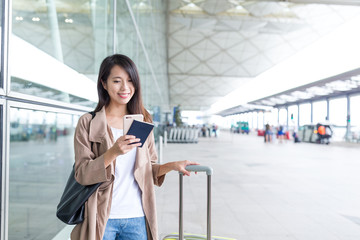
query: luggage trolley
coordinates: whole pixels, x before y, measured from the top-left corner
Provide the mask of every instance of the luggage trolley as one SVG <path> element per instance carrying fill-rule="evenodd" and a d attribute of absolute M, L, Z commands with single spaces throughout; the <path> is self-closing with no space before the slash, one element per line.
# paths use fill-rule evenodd
<path fill-rule="evenodd" d="M 179 234 L 171 234 L 164 237 L 163 240 L 199 240 L 203 239 L 210 240 L 236 240 L 232 238 L 216 237 L 212 237 L 211 232 L 211 177 L 213 172 L 213 168 L 206 166 L 194 165 L 190 165 L 186 167 L 186 171 L 199 172 L 206 172 L 207 176 L 207 235 L 189 234 L 184 234 L 183 229 L 183 174 L 179 171 Z"/>

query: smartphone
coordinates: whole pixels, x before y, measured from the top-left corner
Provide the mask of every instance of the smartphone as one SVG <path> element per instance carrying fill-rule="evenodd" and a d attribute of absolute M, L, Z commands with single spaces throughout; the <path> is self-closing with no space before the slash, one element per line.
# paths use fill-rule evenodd
<path fill-rule="evenodd" d="M 124 135 L 126 135 L 133 121 L 133 120 L 137 120 L 138 121 L 143 122 L 144 117 L 143 116 L 142 114 L 133 114 L 129 115 L 125 115 L 123 120 L 124 126 Z"/>

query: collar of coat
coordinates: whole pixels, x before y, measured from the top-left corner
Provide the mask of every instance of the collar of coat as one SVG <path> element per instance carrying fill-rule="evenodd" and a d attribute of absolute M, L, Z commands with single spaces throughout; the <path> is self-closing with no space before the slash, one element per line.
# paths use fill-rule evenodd
<path fill-rule="evenodd" d="M 103 143 L 106 139 L 106 133 L 111 134 L 111 131 L 107 124 L 105 109 L 105 105 L 100 111 L 96 113 L 95 117 L 91 120 L 89 127 L 89 140 L 92 142 L 96 142 Z M 143 165 L 147 162 L 147 155 L 146 150 L 148 146 L 148 141 L 145 141 L 144 146 L 140 147 L 137 148 L 136 160 L 135 167 L 136 169 L 142 166 Z M 112 141 L 111 145 L 114 144 Z"/>
<path fill-rule="evenodd" d="M 96 114 L 94 118 L 90 121 L 89 136 L 89 140 L 92 142 L 102 142 L 108 130 L 107 127 L 107 123 L 105 110 L 105 106 L 103 106 L 101 110 L 98 112 L 96 112 Z"/>

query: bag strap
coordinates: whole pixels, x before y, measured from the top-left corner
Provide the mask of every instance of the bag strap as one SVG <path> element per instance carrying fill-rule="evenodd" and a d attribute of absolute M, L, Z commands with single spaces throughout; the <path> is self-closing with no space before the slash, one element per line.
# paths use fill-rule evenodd
<path fill-rule="evenodd" d="M 92 115 L 92 118 L 93 120 L 96 114 L 96 112 L 94 111 L 90 111 L 92 112 L 88 112 Z M 91 142 L 91 152 L 93 148 L 93 142 Z"/>

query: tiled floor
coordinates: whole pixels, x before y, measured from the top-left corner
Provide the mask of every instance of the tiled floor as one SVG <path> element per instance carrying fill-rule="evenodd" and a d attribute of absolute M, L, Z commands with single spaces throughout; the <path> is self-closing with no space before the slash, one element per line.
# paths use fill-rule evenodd
<path fill-rule="evenodd" d="M 262 138 L 252 135 L 233 135 L 223 131 L 218 138 L 200 138 L 199 144 L 169 144 L 164 149 L 164 162 L 187 159 L 206 165 L 212 166 L 214 170 L 212 189 L 212 235 L 228 237 L 244 240 L 360 240 L 360 145 L 322 145 L 301 143 L 296 145 L 292 142 L 265 144 Z M 184 179 L 184 213 L 185 222 L 184 231 L 190 233 L 206 233 L 206 176 L 200 173 Z M 170 233 L 178 231 L 178 174 L 174 172 L 168 175 L 163 186 L 157 189 L 159 232 L 161 238 Z"/>

